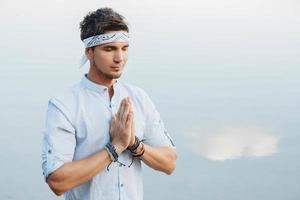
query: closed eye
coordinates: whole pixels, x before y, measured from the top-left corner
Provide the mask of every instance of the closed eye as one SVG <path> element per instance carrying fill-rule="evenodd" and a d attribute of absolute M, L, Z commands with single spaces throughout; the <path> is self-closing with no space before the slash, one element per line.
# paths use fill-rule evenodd
<path fill-rule="evenodd" d="M 110 45 L 105 46 L 103 47 L 104 51 L 110 52 L 111 51 L 119 49 L 118 48 L 118 47 Z M 126 46 L 125 44 L 122 48 L 123 51 L 127 51 L 127 50 L 129 46 L 128 43 Z"/>
<path fill-rule="evenodd" d="M 114 50 L 113 49 L 112 47 L 105 47 L 104 50 L 109 52 L 110 51 Z"/>

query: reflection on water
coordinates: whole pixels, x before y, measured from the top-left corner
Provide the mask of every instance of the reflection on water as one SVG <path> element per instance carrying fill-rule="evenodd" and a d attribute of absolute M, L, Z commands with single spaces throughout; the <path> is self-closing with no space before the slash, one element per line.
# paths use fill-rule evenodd
<path fill-rule="evenodd" d="M 269 156 L 277 152 L 278 146 L 279 138 L 273 135 L 266 133 L 262 131 L 251 128 L 223 128 L 221 129 L 203 129 L 196 132 L 190 132 L 189 137 L 191 137 L 193 142 L 191 147 L 195 153 L 205 157 L 211 160 L 217 161 L 221 161 L 229 159 L 236 159 L 242 157 L 260 157 Z"/>

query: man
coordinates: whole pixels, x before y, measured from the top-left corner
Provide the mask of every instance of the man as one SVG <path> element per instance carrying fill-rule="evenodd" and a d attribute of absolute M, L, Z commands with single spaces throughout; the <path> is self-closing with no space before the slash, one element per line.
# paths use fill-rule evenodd
<path fill-rule="evenodd" d="M 82 78 L 81 82 L 49 100 L 43 143 L 43 173 L 48 184 L 56 195 L 64 195 L 66 200 L 139 200 L 143 199 L 141 162 L 156 170 L 171 174 L 175 168 L 176 154 L 174 145 L 163 124 L 158 113 L 148 95 L 141 89 L 117 80 L 121 75 L 127 61 L 129 42 L 128 27 L 122 16 L 109 8 L 102 8 L 88 14 L 80 24 L 81 38 L 85 45 L 85 55 L 90 64 L 89 72 Z"/>

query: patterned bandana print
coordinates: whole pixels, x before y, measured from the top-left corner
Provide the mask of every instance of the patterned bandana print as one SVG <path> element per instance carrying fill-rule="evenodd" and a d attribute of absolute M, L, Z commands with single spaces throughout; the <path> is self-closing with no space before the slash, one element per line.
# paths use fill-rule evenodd
<path fill-rule="evenodd" d="M 93 36 L 83 40 L 85 47 L 86 48 L 87 48 L 103 44 L 107 43 L 116 42 L 129 42 L 129 34 L 122 32 L 117 32 L 115 33 L 103 34 L 95 36 Z"/>
<path fill-rule="evenodd" d="M 83 41 L 85 48 L 93 47 L 96 46 L 108 43 L 117 42 L 125 42 L 129 43 L 129 34 L 124 32 L 114 32 L 116 33 L 103 34 L 90 37 L 83 40 Z M 84 55 L 83 55 L 80 63 L 80 67 L 81 67 L 86 63 L 88 59 L 87 58 L 84 53 Z"/>

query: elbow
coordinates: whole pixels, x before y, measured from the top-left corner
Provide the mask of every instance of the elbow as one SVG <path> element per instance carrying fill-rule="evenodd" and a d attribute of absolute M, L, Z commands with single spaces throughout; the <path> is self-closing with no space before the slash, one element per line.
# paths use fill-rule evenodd
<path fill-rule="evenodd" d="M 173 173 L 176 167 L 176 164 L 171 165 L 173 166 L 167 167 L 169 168 L 164 171 L 166 173 L 164 174 L 171 175 Z"/>
<path fill-rule="evenodd" d="M 54 193 L 56 196 L 60 196 L 64 194 L 64 192 L 59 190 L 53 189 L 51 188 Z"/>
<path fill-rule="evenodd" d="M 176 166 L 177 155 L 175 151 L 174 152 L 170 158 L 171 158 L 168 166 L 164 171 L 167 175 L 171 175 L 175 170 Z"/>
<path fill-rule="evenodd" d="M 49 179 L 48 184 L 50 188 L 56 196 L 60 196 L 64 194 L 65 191 L 60 187 L 59 188 L 59 184 L 50 180 Z"/>
<path fill-rule="evenodd" d="M 65 186 L 64 188 L 64 184 L 60 181 L 58 181 L 58 179 L 54 176 L 53 175 L 55 174 L 52 174 L 47 178 L 47 182 L 50 188 L 56 196 L 60 196 L 64 194 L 67 190 Z"/>

